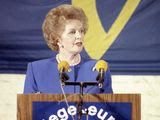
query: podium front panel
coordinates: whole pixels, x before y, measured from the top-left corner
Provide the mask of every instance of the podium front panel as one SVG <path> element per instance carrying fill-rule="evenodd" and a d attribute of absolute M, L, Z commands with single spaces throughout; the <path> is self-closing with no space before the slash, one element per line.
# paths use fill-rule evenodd
<path fill-rule="evenodd" d="M 78 103 L 81 99 L 82 98 L 84 103 L 82 109 L 85 114 L 85 109 L 89 109 L 88 117 L 91 119 L 93 118 L 97 120 L 101 118 L 105 120 L 114 120 L 114 118 L 120 120 L 140 120 L 140 95 L 138 94 L 85 94 L 82 96 L 79 94 L 68 94 L 66 95 L 68 103 L 68 107 L 67 105 L 63 95 L 61 94 L 18 94 L 17 97 L 17 119 L 20 120 L 38 120 L 36 119 L 45 120 L 59 120 L 63 118 L 66 119 L 72 119 L 72 115 L 78 114 L 76 112 L 77 105 Z M 86 116 L 82 116 L 82 120 L 85 120 Z"/>

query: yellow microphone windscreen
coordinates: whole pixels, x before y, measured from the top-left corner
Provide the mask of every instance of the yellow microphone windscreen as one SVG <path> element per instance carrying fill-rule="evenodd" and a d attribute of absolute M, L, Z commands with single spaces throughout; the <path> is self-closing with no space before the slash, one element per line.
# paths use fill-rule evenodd
<path fill-rule="evenodd" d="M 68 71 L 69 69 L 69 65 L 67 61 L 61 61 L 58 65 L 58 69 L 59 71 L 63 69 L 65 70 L 63 71 Z"/>
<path fill-rule="evenodd" d="M 99 60 L 96 64 L 95 67 L 98 72 L 100 69 L 104 69 L 104 71 L 107 71 L 108 67 L 108 63 L 107 62 L 103 60 Z"/>

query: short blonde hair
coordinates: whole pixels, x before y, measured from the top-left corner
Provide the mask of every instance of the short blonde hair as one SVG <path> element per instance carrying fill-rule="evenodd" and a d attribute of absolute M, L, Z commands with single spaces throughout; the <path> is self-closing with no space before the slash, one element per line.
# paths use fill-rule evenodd
<path fill-rule="evenodd" d="M 87 17 L 82 9 L 78 7 L 75 7 L 71 5 L 64 4 L 50 10 L 46 16 L 45 20 L 44 21 L 42 26 L 43 34 L 44 37 L 48 45 L 52 50 L 57 51 L 59 50 L 59 48 L 57 44 L 58 41 L 61 36 L 61 35 L 64 30 L 65 24 L 67 20 L 79 20 L 83 25 L 84 29 L 84 33 L 86 33 L 88 29 L 88 21 Z"/>

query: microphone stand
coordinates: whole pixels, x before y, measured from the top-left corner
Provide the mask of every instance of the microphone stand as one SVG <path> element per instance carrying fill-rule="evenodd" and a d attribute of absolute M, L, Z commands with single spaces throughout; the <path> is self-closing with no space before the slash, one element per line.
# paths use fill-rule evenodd
<path fill-rule="evenodd" d="M 64 87 L 66 85 L 72 86 L 73 85 L 81 87 L 80 88 L 80 101 L 78 103 L 78 120 L 81 120 L 82 116 L 82 115 L 87 115 L 88 113 L 88 109 L 86 113 L 84 113 L 86 114 L 82 113 L 83 99 L 82 100 L 83 93 L 83 89 L 88 86 L 99 86 L 99 82 L 67 82 L 64 80 L 63 79 L 63 83 Z"/>

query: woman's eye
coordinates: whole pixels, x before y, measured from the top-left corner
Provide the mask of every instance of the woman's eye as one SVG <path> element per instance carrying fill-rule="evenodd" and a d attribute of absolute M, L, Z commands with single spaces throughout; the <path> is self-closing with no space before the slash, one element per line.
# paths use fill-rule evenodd
<path fill-rule="evenodd" d="M 84 33 L 84 29 L 83 29 L 79 31 L 82 33 Z"/>
<path fill-rule="evenodd" d="M 77 31 L 73 30 L 69 32 L 71 34 L 75 34 L 76 32 Z"/>

